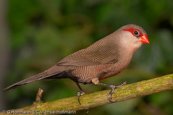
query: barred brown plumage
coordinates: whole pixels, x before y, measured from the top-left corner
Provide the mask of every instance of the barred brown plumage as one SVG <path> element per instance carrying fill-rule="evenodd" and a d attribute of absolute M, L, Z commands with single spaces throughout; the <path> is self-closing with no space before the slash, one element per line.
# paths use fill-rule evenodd
<path fill-rule="evenodd" d="M 111 95 L 115 89 L 125 84 L 119 85 L 118 86 L 101 83 L 100 84 L 100 80 L 110 77 L 111 77 L 119 73 L 124 69 L 125 69 L 130 62 L 134 52 L 140 47 L 141 47 L 142 43 L 149 43 L 149 41 L 146 32 L 139 26 L 133 24 L 129 24 L 122 27 L 111 34 L 101 39 L 90 46 L 84 49 L 78 51 L 66 57 L 49 69 L 39 74 L 35 75 L 23 80 L 16 83 L 4 89 L 4 91 L 8 91 L 9 90 L 34 81 L 44 79 L 54 79 L 67 78 L 71 79 L 76 83 L 79 88 L 81 92 L 78 92 L 78 100 L 80 104 L 79 97 L 80 96 L 84 94 L 85 94 L 81 87 L 80 88 L 79 83 L 87 84 L 92 83 L 99 85 L 107 86 L 112 88 L 109 94 L 108 95 L 108 99 L 111 103 L 115 101 L 111 101 Z"/>

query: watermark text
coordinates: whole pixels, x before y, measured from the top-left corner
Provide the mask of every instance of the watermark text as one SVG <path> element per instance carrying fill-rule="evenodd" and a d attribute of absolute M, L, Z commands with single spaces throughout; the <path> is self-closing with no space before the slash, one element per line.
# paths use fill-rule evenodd
<path fill-rule="evenodd" d="M 43 111 L 45 110 L 31 110 L 27 111 L 17 110 L 3 110 L 2 112 L 5 114 L 76 114 L 76 111 L 64 111 L 66 110 L 59 111 L 47 110 Z"/>

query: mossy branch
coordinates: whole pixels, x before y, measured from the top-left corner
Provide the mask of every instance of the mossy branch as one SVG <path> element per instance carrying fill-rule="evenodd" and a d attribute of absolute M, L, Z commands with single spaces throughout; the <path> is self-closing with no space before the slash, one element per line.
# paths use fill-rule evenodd
<path fill-rule="evenodd" d="M 81 105 L 78 103 L 77 98 L 76 96 L 62 99 L 57 100 L 50 102 L 44 102 L 46 103 L 39 102 L 27 107 L 21 108 L 15 110 L 24 111 L 67 111 L 74 111 L 87 109 L 96 107 L 104 105 L 110 104 L 110 103 L 107 98 L 107 96 L 110 91 L 111 90 L 103 90 L 105 91 L 100 91 L 89 94 L 84 95 L 80 97 Z M 113 94 L 112 97 L 113 100 L 117 99 L 117 102 L 123 101 L 131 99 L 148 95 L 168 90 L 173 90 L 173 74 L 169 74 L 171 75 L 167 75 L 160 77 L 135 83 L 127 85 L 121 87 L 116 89 Z"/>

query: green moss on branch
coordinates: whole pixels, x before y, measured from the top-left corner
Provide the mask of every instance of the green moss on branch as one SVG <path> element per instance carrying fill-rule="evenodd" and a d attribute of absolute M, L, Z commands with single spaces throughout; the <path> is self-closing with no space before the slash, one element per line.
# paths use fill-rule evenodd
<path fill-rule="evenodd" d="M 80 97 L 80 102 L 81 100 L 82 105 L 79 104 L 76 96 L 74 97 L 66 98 L 57 100 L 50 102 L 46 102 L 44 103 L 40 102 L 27 107 L 21 108 L 15 110 L 26 111 L 30 111 L 28 110 L 37 111 L 41 111 L 39 110 L 46 111 L 74 111 L 87 109 L 96 107 L 104 105 L 110 104 L 110 103 L 107 98 L 107 96 L 110 91 L 111 90 L 103 90 L 105 91 L 100 91 L 89 94 L 84 95 Z M 135 83 L 123 86 L 115 90 L 113 96 L 112 94 L 112 99 L 115 100 L 116 98 L 117 102 L 128 100 L 131 99 L 148 95 L 168 90 L 173 90 L 173 74 L 169 74 L 171 75 L 167 75 L 160 77 Z"/>

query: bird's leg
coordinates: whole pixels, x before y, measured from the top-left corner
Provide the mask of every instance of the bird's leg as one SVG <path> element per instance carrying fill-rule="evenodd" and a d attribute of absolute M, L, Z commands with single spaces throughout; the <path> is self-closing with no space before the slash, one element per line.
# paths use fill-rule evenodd
<path fill-rule="evenodd" d="M 108 100 L 112 103 L 116 102 L 116 100 L 112 100 L 114 101 L 110 100 L 112 99 L 112 95 L 115 89 L 120 87 L 127 84 L 126 83 L 125 81 L 123 84 L 119 85 L 114 85 L 102 83 L 99 82 L 97 85 L 101 85 L 106 86 L 112 88 L 108 95 Z"/>
<path fill-rule="evenodd" d="M 81 105 L 79 97 L 85 94 L 85 93 L 80 86 L 79 83 L 76 82 L 77 85 L 80 90 L 81 91 L 77 93 L 77 99 L 80 105 Z"/>
<path fill-rule="evenodd" d="M 125 81 L 123 84 L 119 85 L 114 85 L 102 83 L 100 83 L 98 78 L 94 78 L 93 80 L 92 78 L 92 82 L 96 85 L 100 85 L 105 86 L 112 88 L 108 95 L 108 100 L 112 103 L 116 102 L 116 100 L 111 101 L 113 100 L 110 99 L 112 99 L 112 95 L 115 89 L 120 87 L 127 84 L 126 83 Z"/>

